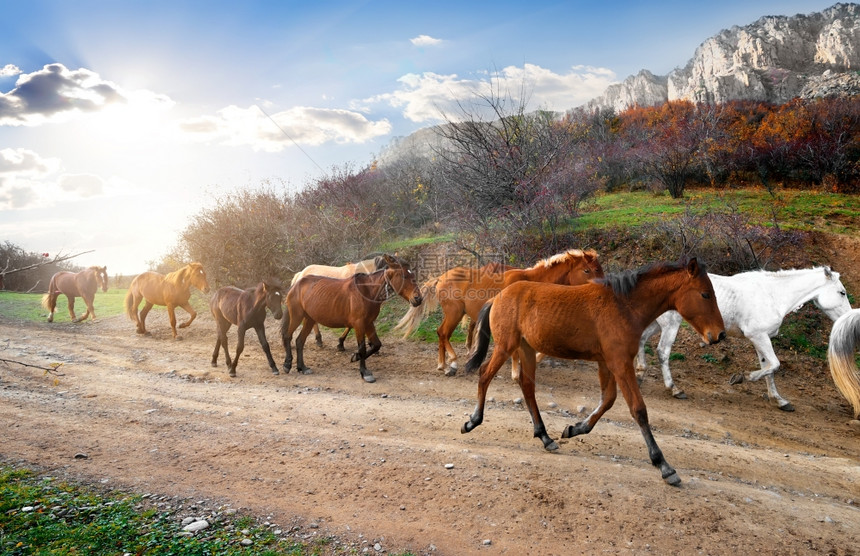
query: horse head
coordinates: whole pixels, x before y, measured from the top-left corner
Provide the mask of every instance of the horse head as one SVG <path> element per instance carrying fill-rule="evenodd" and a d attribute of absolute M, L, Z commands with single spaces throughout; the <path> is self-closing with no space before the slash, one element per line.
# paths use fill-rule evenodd
<path fill-rule="evenodd" d="M 826 314 L 830 319 L 834 321 L 844 314 L 850 311 L 851 307 L 845 287 L 841 282 L 839 273 L 831 270 L 829 267 L 823 267 L 825 278 L 825 284 L 817 290 L 817 295 L 813 300 L 814 304 Z"/>
<path fill-rule="evenodd" d="M 103 293 L 108 291 L 108 278 L 106 266 L 98 267 L 94 267 L 96 274 L 97 283 L 101 285 Z"/>
<path fill-rule="evenodd" d="M 568 268 L 564 278 L 564 284 L 571 285 L 579 285 L 584 284 L 593 279 L 604 278 L 604 272 L 595 250 L 569 250 L 565 255 L 564 263 Z"/>
<path fill-rule="evenodd" d="M 210 289 L 206 275 L 206 274 L 201 263 L 193 262 L 186 265 L 186 277 L 189 283 L 204 293 L 209 293 Z"/>
<path fill-rule="evenodd" d="M 280 320 L 283 316 L 283 302 L 284 298 L 282 285 L 279 281 L 273 280 L 269 280 L 262 283 L 262 288 L 266 298 L 266 306 L 276 320 Z"/>
<path fill-rule="evenodd" d="M 408 264 L 397 262 L 397 266 L 391 267 L 385 270 L 385 279 L 387 284 L 399 295 L 414 307 L 421 305 L 423 299 L 420 288 L 415 279 L 415 276 L 409 267 Z"/>
<path fill-rule="evenodd" d="M 680 270 L 680 284 L 674 295 L 674 307 L 684 319 L 688 321 L 701 336 L 704 342 L 708 344 L 714 344 L 725 338 L 725 326 L 717 302 L 713 286 L 704 267 L 694 257 L 679 264 Z"/>

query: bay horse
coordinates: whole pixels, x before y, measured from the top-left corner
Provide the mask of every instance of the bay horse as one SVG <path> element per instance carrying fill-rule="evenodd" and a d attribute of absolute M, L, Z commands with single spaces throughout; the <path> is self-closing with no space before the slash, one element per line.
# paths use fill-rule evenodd
<path fill-rule="evenodd" d="M 378 351 L 382 345 L 375 328 L 374 322 L 380 311 L 382 304 L 393 291 L 414 306 L 422 304 L 422 297 L 413 273 L 405 262 L 368 274 L 360 273 L 348 278 L 335 278 L 312 275 L 305 276 L 290 288 L 286 298 L 287 312 L 281 323 L 282 340 L 286 353 L 283 369 L 288 373 L 292 364 L 291 346 L 293 334 L 301 322 L 302 329 L 296 339 L 297 371 L 306 374 L 311 372 L 304 363 L 303 356 L 304 344 L 315 323 L 332 328 L 350 327 L 354 329 L 359 350 L 352 356 L 351 361 L 359 361 L 360 376 L 367 382 L 376 382 L 373 374 L 366 366 L 366 359 Z M 366 341 L 366 337 L 370 343 L 369 350 Z"/>
<path fill-rule="evenodd" d="M 717 301 L 729 335 L 746 337 L 754 346 L 761 369 L 747 374 L 746 379 L 753 382 L 765 377 L 769 400 L 776 402 L 778 408 L 784 411 L 794 411 L 794 406 L 780 395 L 775 386 L 774 373 L 781 366 L 770 339 L 777 335 L 786 315 L 811 301 L 833 321 L 852 309 L 838 272 L 826 267 L 784 270 L 774 272 L 761 270 L 745 272 L 729 276 L 708 274 L 717 296 Z M 659 317 L 643 332 L 636 360 L 637 374 L 641 383 L 646 367 L 644 345 L 654 335 L 660 331 L 657 353 L 665 386 L 677 399 L 686 399 L 686 393 L 675 385 L 669 367 L 670 352 L 682 320 L 676 311 L 670 311 Z M 745 381 L 744 373 L 736 373 L 730 379 L 731 385 Z"/>
<path fill-rule="evenodd" d="M 832 378 L 837 387 L 844 397 L 851 403 L 855 420 L 860 419 L 860 378 L 855 357 L 855 351 L 860 343 L 860 309 L 852 309 L 838 318 L 831 329 L 828 351 L 828 362 Z"/>
<path fill-rule="evenodd" d="M 266 309 L 270 311 L 277 321 L 283 317 L 283 286 L 278 282 L 270 280 L 261 282 L 254 288 L 244 290 L 229 285 L 218 289 L 210 301 L 210 309 L 216 322 L 217 339 L 211 362 L 212 367 L 216 367 L 220 348 L 223 347 L 226 364 L 230 377 L 235 377 L 239 358 L 244 348 L 245 331 L 253 327 L 264 351 L 273 374 L 279 375 L 278 368 L 273 358 L 265 333 Z M 232 325 L 238 326 L 238 337 L 235 355 L 232 361 L 229 354 L 227 340 L 227 332 Z"/>
<path fill-rule="evenodd" d="M 53 322 L 57 299 L 60 294 L 66 295 L 71 322 L 80 322 L 85 320 L 90 316 L 92 320 L 96 318 L 93 305 L 93 301 L 98 288 L 101 287 L 103 292 L 108 291 L 108 279 L 106 266 L 92 266 L 84 270 L 76 273 L 65 271 L 59 271 L 52 276 L 49 284 L 48 291 L 42 298 L 41 303 L 43 307 L 49 311 L 47 322 Z M 76 297 L 81 297 L 86 305 L 87 311 L 82 317 L 76 318 L 74 307 Z"/>
<path fill-rule="evenodd" d="M 680 477 L 666 461 L 651 432 L 646 407 L 634 372 L 633 361 L 642 332 L 659 315 L 670 309 L 676 309 L 690 322 L 706 343 L 715 343 L 725 338 L 724 326 L 706 270 L 693 258 L 675 263 L 663 263 L 620 274 L 612 274 L 584 285 L 570 286 L 522 281 L 507 287 L 482 309 L 478 321 L 478 343 L 475 353 L 465 366 L 468 373 L 480 368 L 477 405 L 469 420 L 461 428 L 462 433 L 469 432 L 482 423 L 487 390 L 491 381 L 507 358 L 516 351 L 520 352 L 522 369 L 518 380 L 534 425 L 534 436 L 542 440 L 545 450 L 556 451 L 559 445 L 548 436 L 535 399 L 536 351 L 561 358 L 597 361 L 601 393 L 600 405 L 585 420 L 565 428 L 561 437 L 568 438 L 590 432 L 603 414 L 614 405 L 619 387 L 644 438 L 652 464 L 660 468 L 663 479 L 670 485 L 680 485 Z M 496 344 L 490 360 L 482 364 L 488 352 L 491 335 Z"/>
<path fill-rule="evenodd" d="M 487 265 L 482 268 L 456 267 L 424 283 L 420 289 L 425 301 L 421 306 L 410 308 L 393 329 L 402 330 L 406 337 L 415 330 L 424 318 L 438 306 L 442 307 L 443 319 L 436 332 L 439 340 L 437 370 L 445 370 L 445 376 L 455 376 L 458 366 L 457 356 L 450 339 L 464 315 L 468 315 L 472 323 L 476 322 L 482 306 L 505 288 L 518 281 L 528 281 L 572 285 L 584 284 L 590 279 L 603 277 L 604 273 L 596 252 L 592 250 L 570 249 L 538 262 L 530 268 L 523 269 Z M 470 323 L 467 344 L 470 348 L 473 326 Z M 517 364 L 516 355 L 514 361 L 515 369 Z"/>
<path fill-rule="evenodd" d="M 183 267 L 166 275 L 151 271 L 144 272 L 133 279 L 125 298 L 125 312 L 136 324 L 138 334 L 147 334 L 145 326 L 145 320 L 148 313 L 154 305 L 166 306 L 174 339 L 178 339 L 175 312 L 176 307 L 182 307 L 191 317 L 186 321 L 178 326 L 184 328 L 189 326 L 198 315 L 189 302 L 191 294 L 190 289 L 192 285 L 204 293 L 209 293 L 210 289 L 205 272 L 201 263 L 197 262 L 191 262 Z M 145 304 L 138 314 L 138 308 L 141 302 L 145 300 Z"/>
<path fill-rule="evenodd" d="M 301 278 L 307 275 L 312 275 L 325 276 L 335 278 L 347 278 L 359 273 L 370 273 L 387 267 L 387 265 L 396 259 L 387 254 L 383 254 L 375 257 L 366 259 L 355 263 L 348 263 L 342 266 L 332 266 L 316 264 L 309 265 L 293 276 L 291 282 L 291 286 L 298 282 Z M 345 351 L 344 342 L 350 330 L 348 327 L 341 335 L 338 340 L 337 351 Z M 318 325 L 314 324 L 315 344 L 321 346 L 323 345 L 321 332 Z"/>

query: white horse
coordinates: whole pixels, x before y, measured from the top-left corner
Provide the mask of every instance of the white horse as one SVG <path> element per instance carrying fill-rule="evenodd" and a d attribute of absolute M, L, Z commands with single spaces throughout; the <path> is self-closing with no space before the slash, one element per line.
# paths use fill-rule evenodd
<path fill-rule="evenodd" d="M 852 404 L 855 420 L 860 419 L 860 377 L 855 359 L 855 351 L 860 343 L 860 309 L 853 309 L 837 319 L 831 331 L 828 349 L 828 361 L 831 374 L 835 384 L 841 393 Z"/>
<path fill-rule="evenodd" d="M 729 276 L 709 274 L 725 324 L 727 334 L 746 337 L 752 342 L 756 350 L 761 369 L 747 374 L 737 373 L 731 377 L 730 384 L 738 384 L 744 380 L 755 381 L 765 377 L 769 399 L 776 402 L 781 410 L 794 411 L 792 404 L 780 396 L 775 386 L 773 375 L 780 365 L 770 340 L 777 334 L 786 314 L 799 309 L 810 300 L 830 318 L 834 320 L 851 310 L 846 291 L 839 278 L 839 274 L 828 267 L 815 267 L 810 269 L 786 270 L 773 272 L 763 271 L 751 271 Z M 640 381 L 646 368 L 644 346 L 649 339 L 662 329 L 657 351 L 665 385 L 677 399 L 686 399 L 684 392 L 674 384 L 669 368 L 669 355 L 682 319 L 676 311 L 670 311 L 663 314 L 644 331 L 635 363 Z"/>

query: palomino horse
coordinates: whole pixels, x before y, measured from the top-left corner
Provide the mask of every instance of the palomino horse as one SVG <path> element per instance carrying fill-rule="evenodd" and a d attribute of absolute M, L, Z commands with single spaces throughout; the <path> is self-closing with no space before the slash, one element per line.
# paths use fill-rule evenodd
<path fill-rule="evenodd" d="M 359 361 L 360 376 L 367 382 L 374 382 L 375 378 L 366 367 L 366 359 L 378 351 L 382 345 L 376 332 L 374 322 L 378 315 L 382 304 L 392 291 L 416 307 L 423 301 L 413 273 L 405 263 L 368 274 L 356 274 L 349 278 L 334 278 L 311 275 L 303 277 L 289 290 L 286 301 L 288 314 L 281 322 L 282 339 L 286 354 L 283 366 L 285 372 L 289 372 L 292 364 L 291 341 L 296 328 L 303 322 L 302 330 L 296 340 L 297 370 L 305 374 L 310 372 L 303 362 L 303 346 L 315 323 L 332 328 L 350 327 L 354 329 L 359 349 L 352 357 L 351 361 Z M 367 348 L 366 337 L 370 340 L 370 349 Z"/>
<path fill-rule="evenodd" d="M 57 299 L 60 294 L 64 294 L 67 298 L 69 314 L 72 322 L 80 322 L 85 320 L 90 316 L 92 320 L 96 318 L 93 305 L 94 296 L 100 285 L 104 293 L 108 288 L 108 279 L 106 267 L 92 266 L 85 270 L 77 273 L 61 271 L 54 274 L 51 279 L 47 293 L 42 298 L 42 306 L 49 311 L 48 322 L 53 322 Z M 86 313 L 78 319 L 74 311 L 75 297 L 82 297 L 87 307 Z"/>
<path fill-rule="evenodd" d="M 271 281 L 262 281 L 254 288 L 244 290 L 231 286 L 221 287 L 210 300 L 210 309 L 216 321 L 217 339 L 211 362 L 212 367 L 217 367 L 219 349 L 223 346 L 225 361 L 231 377 L 235 377 L 239 358 L 244 348 L 245 332 L 250 328 L 254 329 L 264 351 L 273 374 L 278 376 L 279 372 L 271 353 L 270 347 L 265 334 L 265 320 L 267 307 L 277 321 L 282 318 L 283 288 L 279 282 Z M 227 332 L 232 325 L 238 325 L 238 336 L 235 356 L 231 362 L 227 341 Z"/>
<path fill-rule="evenodd" d="M 523 281 L 509 286 L 483 308 L 478 320 L 479 336 L 475 353 L 466 366 L 467 373 L 481 368 L 478 389 L 478 403 L 470 419 L 462 426 L 461 433 L 469 432 L 482 423 L 488 386 L 504 362 L 516 351 L 520 351 L 522 368 L 519 383 L 534 424 L 534 436 L 540 438 L 547 450 L 558 450 L 558 444 L 548 436 L 535 399 L 536 350 L 554 357 L 597 361 L 601 393 L 601 403 L 585 421 L 566 427 L 561 437 L 566 438 L 590 432 L 600 418 L 614 403 L 619 387 L 645 440 L 652 464 L 660 469 L 664 480 L 673 486 L 681 483 L 677 473 L 665 460 L 651 432 L 646 409 L 633 368 L 633 361 L 642 332 L 655 317 L 670 309 L 678 310 L 693 326 L 707 343 L 719 342 L 726 334 L 708 275 L 694 258 L 677 264 L 661 264 L 572 287 Z M 491 331 L 496 345 L 488 363 L 481 364 L 487 355 Z"/>
<path fill-rule="evenodd" d="M 845 288 L 841 282 L 838 274 L 827 267 L 816 267 L 808 269 L 786 270 L 774 272 L 752 271 L 729 276 L 709 274 L 726 327 L 728 335 L 745 336 L 754 344 L 761 370 L 748 373 L 747 380 L 756 381 L 765 377 L 770 400 L 775 401 L 781 410 L 794 411 L 792 404 L 780 396 L 775 386 L 773 373 L 781 366 L 770 340 L 777 334 L 786 315 L 811 301 L 833 321 L 851 309 Z M 646 367 L 644 349 L 646 343 L 656 332 L 661 332 L 657 352 L 665 385 L 677 399 L 686 399 L 685 393 L 674 384 L 669 367 L 670 352 L 682 320 L 677 312 L 671 311 L 659 317 L 643 332 L 636 361 L 640 382 Z M 731 377 L 730 384 L 737 384 L 744 381 L 744 373 L 737 373 Z"/>
<path fill-rule="evenodd" d="M 489 265 L 483 269 L 456 267 L 426 282 L 420 290 L 426 302 L 420 306 L 411 308 L 396 325 L 394 329 L 403 329 L 406 337 L 416 329 L 425 316 L 441 305 L 444 317 L 437 330 L 439 344 L 437 370 L 444 370 L 447 376 L 455 376 L 458 365 L 457 356 L 450 339 L 464 315 L 468 315 L 472 322 L 476 321 L 482 306 L 506 287 L 516 282 L 525 281 L 543 282 L 568 285 L 584 284 L 590 279 L 603 277 L 604 273 L 595 251 L 572 249 L 541 261 L 527 269 L 508 268 L 500 272 Z M 470 324 L 469 337 L 473 330 Z"/>
<path fill-rule="evenodd" d="M 842 394 L 852 405 L 855 421 L 860 419 L 860 378 L 855 358 L 855 351 L 860 343 L 860 309 L 852 309 L 836 320 L 831 331 L 828 352 L 828 361 L 831 375 L 837 387 Z"/>
<path fill-rule="evenodd" d="M 145 272 L 135 277 L 132 281 L 125 299 L 125 310 L 130 319 L 136 323 L 138 334 L 146 334 L 145 321 L 147 315 L 153 305 L 162 305 L 167 307 L 173 338 L 177 339 L 175 308 L 181 306 L 190 316 L 189 320 L 179 325 L 179 329 L 188 327 L 196 317 L 197 313 L 189 303 L 192 285 L 204 293 L 208 293 L 210 289 L 203 266 L 197 262 L 192 262 L 176 271 L 164 275 L 153 271 Z M 138 308 L 142 300 L 146 303 L 138 315 Z"/>
<path fill-rule="evenodd" d="M 298 282 L 303 276 L 310 275 L 325 276 L 335 278 L 347 278 L 359 273 L 371 273 L 386 267 L 395 259 L 385 253 L 376 257 L 363 260 L 357 263 L 349 263 L 339 267 L 315 264 L 309 265 L 294 275 L 291 281 L 291 286 Z M 337 350 L 341 351 L 345 351 L 344 342 L 350 330 L 348 327 L 339 338 Z M 315 324 L 314 326 L 315 342 L 318 346 L 322 346 L 322 338 L 319 326 Z"/>

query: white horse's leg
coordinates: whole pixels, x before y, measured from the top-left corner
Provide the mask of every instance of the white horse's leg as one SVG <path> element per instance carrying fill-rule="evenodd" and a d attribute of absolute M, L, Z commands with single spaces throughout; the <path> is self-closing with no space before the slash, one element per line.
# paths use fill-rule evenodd
<path fill-rule="evenodd" d="M 761 368 L 760 370 L 751 372 L 745 376 L 739 373 L 735 375 L 730 379 L 730 383 L 735 384 L 742 382 L 745 379 L 751 381 L 757 381 L 765 377 L 768 390 L 768 396 L 770 400 L 776 402 L 780 410 L 788 411 L 794 411 L 794 408 L 789 401 L 781 397 L 776 388 L 773 376 L 780 366 L 780 362 L 776 356 L 769 336 L 764 333 L 747 336 L 753 344 L 755 348 Z"/>
<path fill-rule="evenodd" d="M 654 321 L 646 328 L 641 337 L 639 343 L 639 349 L 636 357 L 634 360 L 634 367 L 636 371 L 637 380 L 641 383 L 647 369 L 647 363 L 645 355 L 645 347 L 648 341 L 661 330 L 660 324 L 656 321 Z"/>
<path fill-rule="evenodd" d="M 674 384 L 669 365 L 672 345 L 676 339 L 682 320 L 683 320 L 680 314 L 674 311 L 669 311 L 660 316 L 657 321 L 662 326 L 662 333 L 658 344 L 657 355 L 661 366 L 661 370 L 665 387 L 671 391 L 673 396 L 678 399 L 687 399 L 685 392 Z"/>

